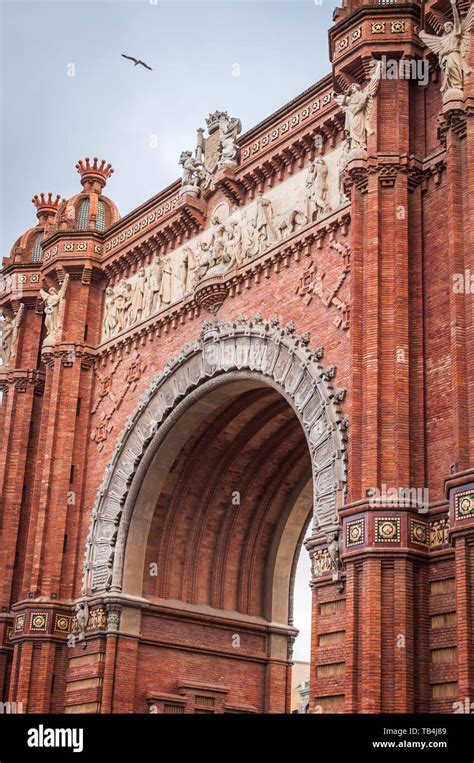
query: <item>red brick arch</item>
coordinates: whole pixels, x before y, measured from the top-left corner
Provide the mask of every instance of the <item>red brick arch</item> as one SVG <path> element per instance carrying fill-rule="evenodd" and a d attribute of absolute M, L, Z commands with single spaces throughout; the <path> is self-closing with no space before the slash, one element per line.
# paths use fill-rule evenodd
<path fill-rule="evenodd" d="M 146 547 L 154 510 L 154 500 L 163 486 L 172 465 L 191 433 L 208 414 L 211 406 L 216 409 L 235 394 L 254 388 L 272 388 L 284 399 L 301 426 L 309 456 L 314 520 L 320 530 L 328 536 L 339 531 L 338 507 L 342 502 L 345 483 L 345 425 L 338 406 L 339 392 L 334 391 L 331 384 L 332 371 L 321 366 L 322 350 L 310 351 L 308 335 L 296 336 L 292 323 L 281 328 L 276 318 L 265 321 L 258 315 L 253 321 L 240 320 L 231 324 L 219 322 L 205 323 L 199 339 L 184 346 L 179 356 L 171 360 L 163 372 L 156 377 L 120 437 L 109 465 L 92 514 L 91 532 L 87 544 L 84 595 L 108 591 L 141 596 Z M 284 545 L 273 548 L 274 576 L 278 577 L 279 564 L 284 553 Z M 245 562 L 249 571 L 252 566 L 252 553 L 247 549 Z"/>

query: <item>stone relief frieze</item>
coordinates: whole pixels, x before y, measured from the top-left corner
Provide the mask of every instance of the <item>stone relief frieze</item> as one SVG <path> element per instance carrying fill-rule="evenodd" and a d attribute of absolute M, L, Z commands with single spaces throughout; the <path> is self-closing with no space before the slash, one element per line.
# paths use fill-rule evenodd
<path fill-rule="evenodd" d="M 258 193 L 253 201 L 242 208 L 231 210 L 227 202 L 220 202 L 210 214 L 210 227 L 182 246 L 164 256 L 155 255 L 151 263 L 142 267 L 130 277 L 122 279 L 106 289 L 104 311 L 102 341 L 107 341 L 135 325 L 168 308 L 194 292 L 197 285 L 205 279 L 230 273 L 260 256 L 277 244 L 308 224 L 320 220 L 347 202 L 341 186 L 340 177 L 348 146 L 341 146 L 322 157 L 318 157 L 306 168 L 264 193 Z"/>

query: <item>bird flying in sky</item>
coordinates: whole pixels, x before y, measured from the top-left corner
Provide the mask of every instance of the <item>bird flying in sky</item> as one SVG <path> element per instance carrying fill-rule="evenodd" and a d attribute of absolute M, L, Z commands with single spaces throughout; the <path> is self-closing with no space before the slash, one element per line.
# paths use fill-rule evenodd
<path fill-rule="evenodd" d="M 152 71 L 152 67 L 148 66 L 146 63 L 133 57 L 124 54 L 120 54 L 123 55 L 121 56 L 129 60 L 133 61 L 135 66 L 139 64 Z"/>

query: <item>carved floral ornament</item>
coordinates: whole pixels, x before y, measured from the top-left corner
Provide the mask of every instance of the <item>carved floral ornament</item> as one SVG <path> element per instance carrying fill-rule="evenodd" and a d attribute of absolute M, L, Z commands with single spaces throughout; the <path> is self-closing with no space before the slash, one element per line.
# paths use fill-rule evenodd
<path fill-rule="evenodd" d="M 84 595 L 106 590 L 121 591 L 126 540 L 135 500 L 143 478 L 142 471 L 191 401 L 221 383 L 224 375 L 226 382 L 244 378 L 255 378 L 276 388 L 292 407 L 305 433 L 312 461 L 315 525 L 330 543 L 340 532 L 338 506 L 343 500 L 346 478 L 346 436 L 347 420 L 343 417 L 339 405 L 346 391 L 333 389 L 331 380 L 335 374 L 335 367 L 325 369 L 321 363 L 323 351 L 309 349 L 310 334 L 296 335 L 293 322 L 281 327 L 276 316 L 266 321 L 258 313 L 251 322 L 240 316 L 234 323 L 204 321 L 199 339 L 185 345 L 179 355 L 169 360 L 163 371 L 155 376 L 147 392 L 142 395 L 135 411 L 127 420 L 106 470 L 91 517 L 91 525 L 86 550 L 84 569 Z"/>

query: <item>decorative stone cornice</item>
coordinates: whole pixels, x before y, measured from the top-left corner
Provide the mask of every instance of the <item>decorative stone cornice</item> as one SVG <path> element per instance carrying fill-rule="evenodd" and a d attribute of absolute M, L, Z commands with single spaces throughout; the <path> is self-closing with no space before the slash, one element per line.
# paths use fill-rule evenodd
<path fill-rule="evenodd" d="M 358 157 L 350 161 L 346 169 L 346 174 L 348 178 L 347 185 L 350 189 L 352 184 L 364 194 L 368 188 L 368 180 L 370 175 L 378 175 L 381 187 L 390 188 L 394 186 L 399 175 L 404 175 L 407 179 L 408 190 L 412 191 L 434 176 L 436 184 L 440 182 L 440 174 L 446 168 L 445 151 L 443 150 L 432 157 L 422 160 L 414 156 L 389 154 L 370 155 L 364 158 Z"/>
<path fill-rule="evenodd" d="M 229 286 L 226 282 L 225 274 L 220 276 L 213 276 L 209 278 L 204 278 L 197 286 L 194 293 L 194 300 L 201 308 L 206 309 L 212 314 L 216 314 L 222 304 L 229 293 Z"/>
<path fill-rule="evenodd" d="M 93 364 L 96 357 L 96 351 L 92 346 L 76 343 L 63 342 L 53 346 L 48 346 L 43 349 L 41 356 L 44 363 L 51 368 L 59 361 L 64 368 L 72 367 L 76 361 L 80 361 L 82 370 L 88 370 Z"/>
<path fill-rule="evenodd" d="M 18 263 L 10 266 L 6 266 L 6 258 L 3 262 L 3 268 L 0 277 L 0 302 L 4 302 L 5 298 L 12 300 L 23 299 L 30 297 L 35 298 L 38 291 L 41 280 L 40 267 L 40 263 Z"/>
<path fill-rule="evenodd" d="M 79 230 L 61 231 L 55 231 L 44 243 L 43 248 L 44 253 L 42 260 L 39 264 L 43 267 L 50 261 L 60 258 L 71 258 L 75 260 L 80 260 L 80 258 L 92 257 L 100 261 L 103 250 L 103 246 L 102 241 L 105 234 L 92 230 L 85 231 Z"/>
<path fill-rule="evenodd" d="M 237 178 L 235 171 L 229 168 L 224 168 L 215 176 L 215 186 L 223 191 L 230 203 L 239 206 L 244 204 L 247 190 L 245 184 Z"/>
<path fill-rule="evenodd" d="M 7 394 L 11 388 L 16 393 L 25 393 L 29 385 L 33 386 L 35 395 L 41 396 L 44 391 L 45 376 L 44 372 L 36 369 L 20 369 L 7 368 L 3 369 L 0 365 L 0 391 Z"/>
<path fill-rule="evenodd" d="M 326 77 L 296 99 L 295 106 L 288 104 L 281 116 L 277 113 L 242 136 L 240 140 L 241 150 L 241 167 L 243 168 L 255 161 L 255 157 L 267 154 L 284 143 L 286 147 L 293 145 L 292 138 L 298 136 L 299 141 L 301 137 L 301 130 L 304 125 L 324 115 L 334 109 L 334 102 L 332 98 L 332 83 L 330 77 Z M 303 146 L 295 141 L 296 159 Z"/>
<path fill-rule="evenodd" d="M 339 64 L 347 59 L 351 61 L 362 49 L 372 46 L 380 49 L 380 44 L 393 46 L 398 43 L 404 44 L 411 43 L 417 52 L 421 52 L 423 46 L 417 37 L 416 32 L 420 18 L 420 5 L 416 2 L 399 2 L 395 3 L 378 4 L 375 11 L 374 5 L 363 6 L 352 13 L 342 9 L 346 15 L 329 30 L 330 52 L 332 63 Z M 377 17 L 374 21 L 374 10 Z"/>

